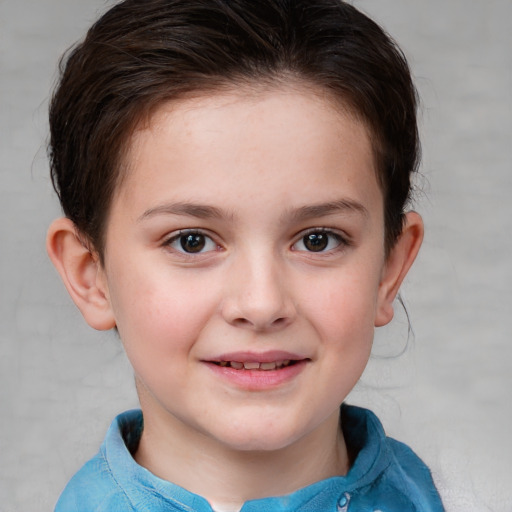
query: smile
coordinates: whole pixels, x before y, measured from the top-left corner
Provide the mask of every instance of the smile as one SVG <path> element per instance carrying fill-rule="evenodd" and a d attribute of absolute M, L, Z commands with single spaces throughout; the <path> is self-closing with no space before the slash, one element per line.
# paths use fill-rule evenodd
<path fill-rule="evenodd" d="M 309 364 L 312 363 L 312 359 L 304 354 L 280 350 L 270 350 L 258 353 L 252 351 L 226 352 L 210 359 L 202 360 L 212 372 L 230 385 L 248 391 L 261 391 L 275 389 L 292 381 L 299 377 Z"/>
<path fill-rule="evenodd" d="M 293 381 L 300 376 L 312 360 L 308 358 L 303 358 L 297 355 L 292 358 L 290 354 L 281 354 L 271 360 L 268 354 L 258 357 L 253 354 L 245 356 L 232 354 L 226 355 L 216 360 L 204 361 L 212 372 L 229 385 L 246 391 L 257 392 L 275 389 Z"/>
<path fill-rule="evenodd" d="M 252 370 L 267 371 L 276 370 L 298 363 L 294 360 L 286 359 L 287 360 L 282 360 L 267 362 L 257 362 L 253 361 L 249 362 L 231 361 L 224 361 L 215 362 L 213 363 L 221 367 L 229 367 L 233 368 L 237 370 Z"/>

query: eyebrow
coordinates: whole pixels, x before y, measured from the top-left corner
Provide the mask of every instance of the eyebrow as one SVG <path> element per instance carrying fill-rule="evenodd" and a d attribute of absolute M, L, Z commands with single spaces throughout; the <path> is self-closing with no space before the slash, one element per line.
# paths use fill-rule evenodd
<path fill-rule="evenodd" d="M 232 218 L 234 215 L 228 215 L 221 209 L 213 206 L 186 202 L 180 202 L 160 205 L 147 210 L 136 220 L 139 222 L 158 215 L 174 215 L 195 217 L 201 219 L 220 219 L 228 217 Z M 340 213 L 356 213 L 368 217 L 368 210 L 360 203 L 352 200 L 342 199 L 341 200 L 304 206 L 291 210 L 291 213 L 286 213 L 283 218 L 290 218 L 295 221 L 302 221 L 319 217 L 323 217 Z"/>
<path fill-rule="evenodd" d="M 177 203 L 172 203 L 160 205 L 145 211 L 137 220 L 139 222 L 151 217 L 158 215 L 175 215 L 196 217 L 202 219 L 221 218 L 226 217 L 222 210 L 213 206 L 199 204 L 186 202 L 179 202 Z"/>
<path fill-rule="evenodd" d="M 292 211 L 291 217 L 295 220 L 300 221 L 307 220 L 318 217 L 323 217 L 340 213 L 355 213 L 366 217 L 370 216 L 367 208 L 360 203 L 349 199 L 343 199 L 330 202 L 304 206 Z"/>

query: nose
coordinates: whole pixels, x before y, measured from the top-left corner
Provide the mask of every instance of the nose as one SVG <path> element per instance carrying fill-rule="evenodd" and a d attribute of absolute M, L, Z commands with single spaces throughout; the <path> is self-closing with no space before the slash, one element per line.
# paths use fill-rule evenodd
<path fill-rule="evenodd" d="M 229 281 L 226 285 L 227 292 L 222 303 L 222 314 L 226 322 L 235 326 L 261 332 L 279 330 L 292 323 L 296 316 L 296 309 L 289 281 L 286 277 L 287 273 L 283 266 L 273 254 L 266 255 L 256 254 L 251 257 L 245 257 L 233 265 L 229 277 Z"/>

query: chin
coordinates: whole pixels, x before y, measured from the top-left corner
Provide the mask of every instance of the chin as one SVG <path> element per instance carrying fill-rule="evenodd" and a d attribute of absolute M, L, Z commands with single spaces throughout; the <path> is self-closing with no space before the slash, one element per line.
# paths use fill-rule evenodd
<path fill-rule="evenodd" d="M 250 429 L 245 424 L 243 428 L 233 428 L 228 431 L 225 431 L 216 439 L 226 447 L 232 450 L 242 452 L 273 452 L 281 450 L 291 445 L 301 437 L 294 429 L 278 428 L 275 425 L 271 426 L 259 426 L 252 424 Z"/>
<path fill-rule="evenodd" d="M 237 452 L 264 452 L 268 453 L 273 452 L 277 452 L 284 449 L 288 446 L 294 442 L 281 442 L 273 440 L 263 439 L 256 439 L 254 440 L 240 440 L 236 442 L 223 443 L 230 449 Z"/>

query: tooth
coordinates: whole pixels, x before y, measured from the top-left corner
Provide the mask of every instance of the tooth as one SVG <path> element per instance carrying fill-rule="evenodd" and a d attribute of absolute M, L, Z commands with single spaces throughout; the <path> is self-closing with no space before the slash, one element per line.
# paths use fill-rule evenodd
<path fill-rule="evenodd" d="M 243 367 L 244 369 L 244 364 L 240 362 L 232 361 L 231 360 L 230 364 L 234 369 L 241 370 Z"/>
<path fill-rule="evenodd" d="M 219 364 L 221 367 L 226 367 L 228 366 L 228 362 L 226 361 L 220 361 Z"/>
<path fill-rule="evenodd" d="M 287 366 L 289 365 L 291 361 L 289 360 L 284 360 L 283 362 L 283 366 Z"/>
<path fill-rule="evenodd" d="M 276 362 L 269 362 L 265 363 L 261 363 L 259 367 L 263 370 L 272 370 L 276 369 Z"/>
<path fill-rule="evenodd" d="M 252 370 L 259 369 L 260 367 L 260 363 L 256 362 L 246 362 L 242 364 L 246 370 Z"/>

